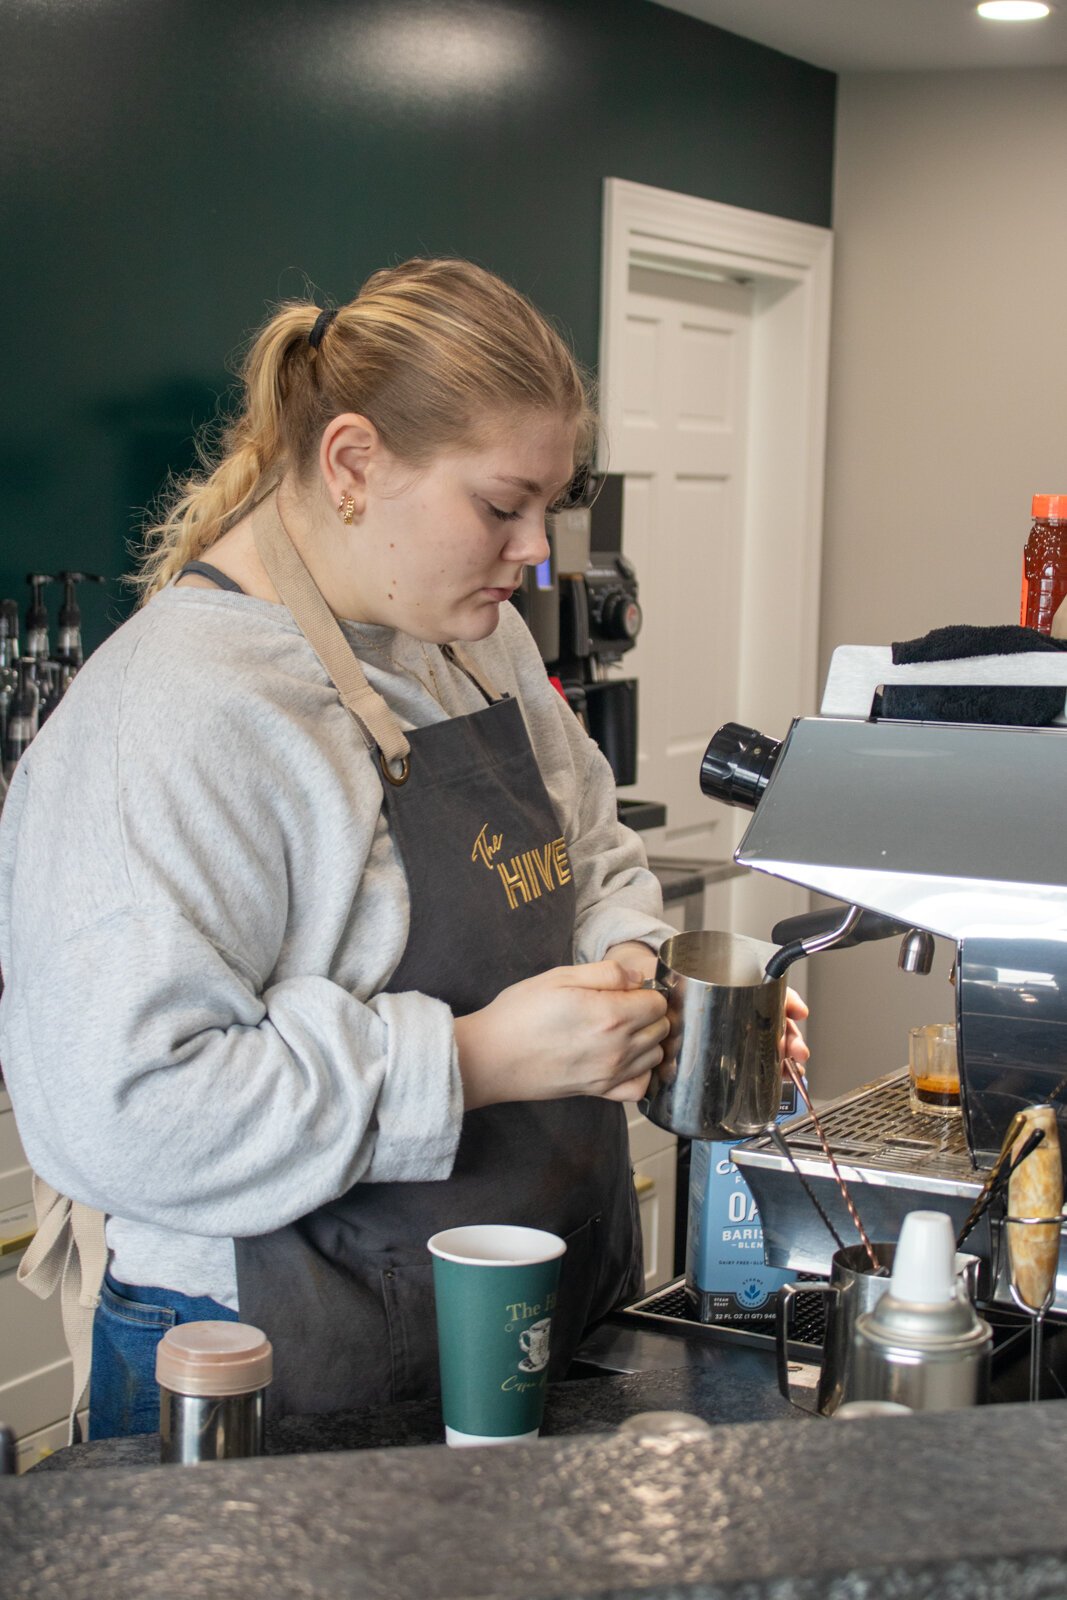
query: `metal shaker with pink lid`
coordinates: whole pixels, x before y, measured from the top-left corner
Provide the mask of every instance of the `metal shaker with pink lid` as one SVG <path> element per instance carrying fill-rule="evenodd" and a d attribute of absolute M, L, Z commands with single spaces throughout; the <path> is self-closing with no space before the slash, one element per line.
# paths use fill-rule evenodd
<path fill-rule="evenodd" d="M 264 1437 L 264 1397 L 273 1373 L 272 1345 L 258 1328 L 231 1321 L 200 1321 L 177 1325 L 166 1332 L 157 1349 L 156 1377 L 160 1387 L 161 1462 L 189 1463 L 262 1454 Z"/>

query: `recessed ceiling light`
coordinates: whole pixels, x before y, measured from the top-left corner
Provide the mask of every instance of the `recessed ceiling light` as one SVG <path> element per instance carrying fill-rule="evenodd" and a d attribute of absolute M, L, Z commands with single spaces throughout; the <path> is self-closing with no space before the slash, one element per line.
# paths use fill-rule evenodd
<path fill-rule="evenodd" d="M 1008 22 L 1017 21 L 1037 20 L 1049 15 L 1051 7 L 1040 0 L 984 0 L 976 8 L 979 15 L 983 18 Z"/>

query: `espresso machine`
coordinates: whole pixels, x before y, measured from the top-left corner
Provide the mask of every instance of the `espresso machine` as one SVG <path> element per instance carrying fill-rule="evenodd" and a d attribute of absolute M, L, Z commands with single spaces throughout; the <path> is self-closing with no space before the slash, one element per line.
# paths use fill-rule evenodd
<path fill-rule="evenodd" d="M 1067 1118 L 1067 816 L 1063 784 L 1067 763 L 1067 726 L 1030 727 L 890 720 L 870 715 L 880 689 L 892 683 L 1067 685 L 1067 657 L 1041 654 L 895 667 L 888 649 L 844 647 L 835 653 L 820 714 L 798 719 L 780 742 L 730 723 L 713 738 L 701 767 L 701 787 L 708 795 L 754 812 L 734 859 L 843 903 L 813 920 L 828 930 L 820 947 L 894 936 L 905 969 L 928 971 L 934 934 L 954 941 L 957 1042 L 962 1114 L 957 1121 L 918 1117 L 910 1109 L 906 1070 L 869 1083 L 818 1110 L 819 1122 L 871 1239 L 896 1240 L 905 1215 L 918 1208 L 947 1212 L 959 1230 L 972 1210 L 1017 1110 L 1044 1103 L 1054 1107 L 1061 1138 Z M 767 1265 L 825 1277 L 836 1245 L 826 1219 L 848 1240 L 857 1237 L 811 1116 L 787 1126 L 788 1159 L 769 1132 L 735 1145 L 732 1155 L 759 1205 Z M 988 1209 L 964 1247 L 982 1258 L 982 1294 L 988 1302 L 1011 1304 L 1001 1206 Z M 1067 1264 L 1062 1234 L 1051 1314 L 1067 1315 Z M 810 925 L 775 929 L 776 942 L 786 938 L 818 932 Z"/>
<path fill-rule="evenodd" d="M 525 570 L 523 584 L 512 598 L 536 640 L 547 669 L 571 707 L 607 757 L 618 786 L 633 785 L 637 776 L 637 680 L 609 674 L 635 644 L 642 624 L 635 570 L 622 551 L 623 476 L 590 474 L 577 489 L 572 503 L 548 518 L 549 558 L 538 567 Z"/>

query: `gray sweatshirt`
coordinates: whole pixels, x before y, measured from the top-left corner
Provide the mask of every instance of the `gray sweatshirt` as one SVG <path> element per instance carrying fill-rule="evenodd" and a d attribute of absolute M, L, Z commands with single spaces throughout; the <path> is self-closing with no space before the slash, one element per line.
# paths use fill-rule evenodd
<path fill-rule="evenodd" d="M 224 591 L 165 589 L 93 654 L 17 768 L 0 824 L 0 1061 L 31 1166 L 62 1193 L 107 1212 L 111 1270 L 118 1279 L 237 1304 L 233 1238 L 273 1230 L 364 1182 L 446 1179 L 452 1168 L 463 1110 L 450 1008 L 420 993 L 383 993 L 407 943 L 408 885 L 385 822 L 380 779 L 358 731 L 286 608 Z M 577 887 L 576 961 L 594 961 L 623 939 L 656 944 L 671 933 L 639 839 L 616 822 L 614 784 L 607 764 L 548 681 L 536 648 L 514 608 L 505 606 L 495 635 L 468 650 L 495 688 L 517 696 L 565 837 Z M 436 650 L 386 628 L 343 624 L 369 679 L 408 728 L 477 710 L 485 703 L 469 680 Z"/>

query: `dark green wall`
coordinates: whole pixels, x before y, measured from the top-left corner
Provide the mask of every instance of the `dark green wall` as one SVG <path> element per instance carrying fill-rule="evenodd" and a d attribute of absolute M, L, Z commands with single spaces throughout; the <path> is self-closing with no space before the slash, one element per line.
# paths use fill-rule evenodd
<path fill-rule="evenodd" d="M 88 568 L 116 579 L 129 568 L 128 542 L 168 470 L 189 466 L 193 432 L 214 413 L 233 354 L 272 300 L 308 292 L 348 299 L 371 269 L 419 253 L 469 255 L 515 282 L 570 329 L 580 355 L 591 366 L 597 355 L 602 179 L 611 175 L 825 226 L 830 222 L 835 77 L 643 0 L 3 0 L 0 36 L 5 85 L 0 120 L 8 359 L 0 467 L 0 593 L 25 598 L 27 569 Z M 87 644 L 96 644 L 127 602 L 118 582 L 84 593 Z"/>

